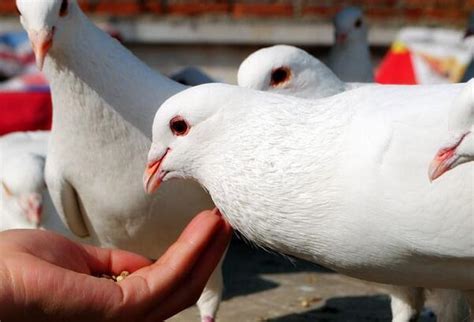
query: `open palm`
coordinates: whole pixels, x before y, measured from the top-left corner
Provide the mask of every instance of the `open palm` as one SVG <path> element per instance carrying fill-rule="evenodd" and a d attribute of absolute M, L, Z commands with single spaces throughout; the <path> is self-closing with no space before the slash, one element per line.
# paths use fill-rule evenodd
<path fill-rule="evenodd" d="M 157 262 L 153 263 L 144 257 L 124 251 L 104 249 L 78 244 L 54 233 L 42 231 L 24 230 L 9 231 L 0 233 L 0 320 L 34 321 L 158 321 L 166 319 L 196 302 L 209 277 L 226 249 L 231 235 L 231 228 L 219 215 L 217 211 L 205 211 L 197 216 L 188 226 L 179 238 Z M 118 283 L 111 280 L 94 277 L 102 274 L 117 275 L 123 271 L 133 272 L 126 279 Z"/>

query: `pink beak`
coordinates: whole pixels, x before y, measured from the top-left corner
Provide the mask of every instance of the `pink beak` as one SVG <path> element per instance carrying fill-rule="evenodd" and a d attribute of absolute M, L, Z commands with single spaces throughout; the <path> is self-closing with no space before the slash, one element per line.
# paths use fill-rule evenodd
<path fill-rule="evenodd" d="M 43 69 L 45 59 L 53 43 L 53 38 L 55 29 L 54 28 L 50 31 L 44 29 L 38 32 L 33 31 L 29 33 L 30 38 L 35 56 L 38 69 L 41 70 Z"/>
<path fill-rule="evenodd" d="M 451 169 L 451 166 L 454 160 L 455 149 L 441 149 L 436 155 L 430 164 L 429 169 L 429 176 L 431 182 L 435 180 Z"/>
<path fill-rule="evenodd" d="M 440 149 L 430 164 L 429 169 L 429 176 L 431 182 L 438 178 L 451 169 L 453 165 L 459 157 L 456 153 L 456 150 L 463 140 L 469 132 L 460 137 L 455 144 L 444 148 Z"/>
<path fill-rule="evenodd" d="M 158 189 L 167 173 L 161 169 L 161 165 L 166 156 L 169 151 L 169 148 L 166 152 L 159 160 L 153 161 L 148 164 L 144 174 L 144 186 L 145 190 L 148 194 L 152 194 Z"/>

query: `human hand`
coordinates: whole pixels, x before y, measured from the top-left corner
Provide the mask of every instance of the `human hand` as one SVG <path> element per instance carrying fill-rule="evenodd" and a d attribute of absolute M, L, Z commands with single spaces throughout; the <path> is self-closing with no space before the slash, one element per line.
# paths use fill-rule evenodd
<path fill-rule="evenodd" d="M 0 233 L 0 321 L 162 321 L 192 305 L 196 302 L 215 267 L 223 255 L 232 235 L 232 230 L 220 215 L 218 210 L 202 212 L 194 218 L 178 239 L 158 261 L 154 263 L 139 255 L 119 250 L 113 250 L 78 244 L 52 232 L 36 230 L 17 230 Z M 110 275 L 117 275 L 123 271 L 132 272 L 126 279 L 120 282 L 94 277 L 104 273 Z"/>

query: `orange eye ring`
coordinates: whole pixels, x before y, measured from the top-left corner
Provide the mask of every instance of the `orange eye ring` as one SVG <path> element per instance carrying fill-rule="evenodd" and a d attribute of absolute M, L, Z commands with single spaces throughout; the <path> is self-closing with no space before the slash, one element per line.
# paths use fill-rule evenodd
<path fill-rule="evenodd" d="M 174 116 L 170 121 L 169 125 L 171 130 L 174 135 L 179 136 L 184 136 L 188 133 L 190 129 L 190 125 L 188 123 L 183 117 L 179 116 Z"/>
<path fill-rule="evenodd" d="M 270 84 L 271 87 L 277 87 L 289 81 L 291 77 L 291 70 L 289 67 L 283 66 L 272 70 Z"/>

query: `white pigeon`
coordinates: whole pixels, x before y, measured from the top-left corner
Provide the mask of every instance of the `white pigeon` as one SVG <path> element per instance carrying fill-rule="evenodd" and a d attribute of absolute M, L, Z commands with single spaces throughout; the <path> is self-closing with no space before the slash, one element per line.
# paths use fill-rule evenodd
<path fill-rule="evenodd" d="M 43 198 L 42 193 L 46 188 L 44 180 L 44 167 L 45 159 L 38 155 L 26 153 L 22 153 L 8 158 L 2 158 L 0 165 L 0 231 L 11 229 L 30 229 L 39 228 L 42 217 Z"/>
<path fill-rule="evenodd" d="M 448 171 L 460 165 L 474 160 L 474 79 L 466 84 L 464 89 L 454 102 L 448 116 L 449 122 L 449 132 L 444 139 L 442 147 L 439 149 L 429 167 L 429 176 L 431 180 L 435 180 Z"/>
<path fill-rule="evenodd" d="M 0 230 L 13 229 L 33 229 L 38 228 L 52 230 L 68 237 L 73 236 L 64 225 L 57 214 L 52 203 L 45 185 L 44 168 L 49 136 L 49 131 L 37 131 L 35 132 L 16 132 L 0 137 L 0 177 L 1 189 L 0 216 Z"/>
<path fill-rule="evenodd" d="M 39 68 L 43 67 L 51 86 L 54 119 L 46 167 L 46 179 L 52 199 L 60 215 L 77 236 L 90 236 L 99 245 L 124 249 L 157 259 L 176 240 L 179 234 L 192 217 L 202 210 L 214 207 L 211 199 L 197 183 L 177 181 L 165 187 L 161 194 L 152 197 L 144 195 L 141 181 L 143 165 L 151 142 L 147 137 L 157 106 L 167 98 L 185 87 L 151 70 L 118 42 L 95 26 L 83 13 L 75 0 L 17 0 L 22 24 L 27 31 L 34 48 Z M 203 320 L 212 322 L 221 299 L 222 285 L 221 271 L 219 266 L 211 278 L 198 303 Z"/>
<path fill-rule="evenodd" d="M 334 18 L 335 36 L 335 42 L 330 52 L 328 64 L 331 69 L 342 81 L 349 82 L 374 82 L 373 69 L 368 42 L 368 27 L 361 10 L 356 7 L 347 7 L 338 13 Z"/>
<path fill-rule="evenodd" d="M 318 98 L 332 96 L 351 88 L 353 86 L 343 82 L 327 67 L 320 61 L 301 49 L 293 46 L 283 45 L 278 45 L 258 50 L 246 58 L 241 64 L 238 71 L 238 85 L 244 87 L 262 91 L 267 91 L 287 95 L 305 98 Z"/>
<path fill-rule="evenodd" d="M 223 84 L 208 84 L 189 89 L 172 97 L 161 106 L 156 115 L 153 127 L 153 140 L 144 181 L 146 190 L 150 193 L 156 190 L 162 181 L 183 177 L 196 179 L 209 191 L 215 203 L 232 226 L 250 240 L 264 247 L 318 263 L 344 274 L 379 283 L 419 287 L 463 290 L 474 309 L 474 226 L 472 206 L 474 164 L 470 163 L 446 176 L 443 184 L 431 184 L 426 175 L 426 168 L 438 143 L 448 126 L 445 116 L 453 100 L 463 87 L 459 85 L 418 86 L 383 86 L 363 87 L 321 100 L 307 100 L 261 92 Z"/>
<path fill-rule="evenodd" d="M 45 157 L 46 153 L 48 138 L 48 132 L 20 132 L 10 134 L 0 137 L 0 165 L 1 201 L 0 208 L 1 212 L 0 221 L 0 230 L 19 228 L 37 228 L 40 226 L 42 217 L 43 197 L 42 193 L 45 189 L 44 172 Z"/>
<path fill-rule="evenodd" d="M 179 83 L 185 85 L 191 86 L 195 86 L 208 83 L 212 83 L 217 82 L 213 78 L 208 75 L 198 68 L 192 66 L 188 66 L 170 75 L 170 78 Z"/>
<path fill-rule="evenodd" d="M 277 45 L 258 50 L 245 59 L 239 68 L 238 77 L 238 85 L 244 87 L 303 98 L 315 99 L 332 96 L 347 90 L 369 85 L 362 83 L 345 83 L 338 79 L 336 75 L 320 61 L 305 51 L 296 47 L 285 45 Z M 391 294 L 391 299 L 393 321 L 407 322 L 416 318 L 420 315 L 427 297 L 436 299 L 434 310 L 439 318 L 444 317 L 440 320 L 447 322 L 451 321 L 455 322 L 465 315 L 462 304 L 463 298 L 459 294 L 453 295 L 457 291 L 434 290 L 426 290 L 419 288 L 388 286 L 387 291 Z"/>

